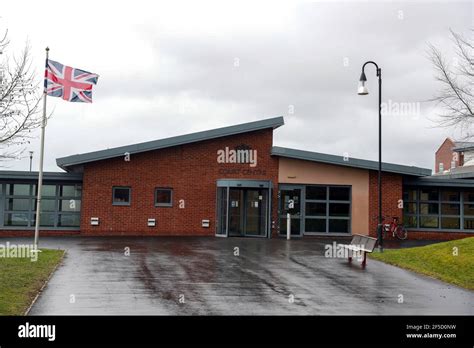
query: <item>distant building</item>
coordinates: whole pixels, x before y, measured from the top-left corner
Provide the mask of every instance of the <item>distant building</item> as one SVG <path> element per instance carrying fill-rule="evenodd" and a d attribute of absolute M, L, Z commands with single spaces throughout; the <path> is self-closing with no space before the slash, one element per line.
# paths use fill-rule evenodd
<path fill-rule="evenodd" d="M 450 138 L 446 138 L 436 152 L 435 157 L 435 175 L 447 175 L 458 178 L 474 178 L 474 142 L 458 141 L 454 141 Z"/>

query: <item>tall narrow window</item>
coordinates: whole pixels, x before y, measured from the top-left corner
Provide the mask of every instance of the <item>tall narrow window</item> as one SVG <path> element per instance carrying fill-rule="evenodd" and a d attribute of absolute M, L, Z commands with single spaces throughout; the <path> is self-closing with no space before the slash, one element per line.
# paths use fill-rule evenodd
<path fill-rule="evenodd" d="M 155 206 L 158 207 L 172 207 L 172 189 L 170 188 L 156 188 L 155 191 Z"/>
<path fill-rule="evenodd" d="M 128 206 L 130 205 L 131 197 L 131 188 L 129 187 L 113 187 L 113 205 L 121 205 Z"/>

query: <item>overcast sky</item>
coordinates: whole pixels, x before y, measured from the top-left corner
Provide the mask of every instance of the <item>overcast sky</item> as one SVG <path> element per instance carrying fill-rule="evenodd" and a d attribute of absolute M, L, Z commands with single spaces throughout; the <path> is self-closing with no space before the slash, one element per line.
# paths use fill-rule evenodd
<path fill-rule="evenodd" d="M 446 136 L 458 136 L 455 130 L 438 128 L 433 121 L 439 111 L 433 105 L 423 102 L 434 95 L 439 86 L 434 79 L 434 71 L 426 57 L 427 41 L 436 44 L 450 60 L 454 57 L 448 28 L 467 35 L 473 23 L 473 1 L 342 2 L 234 1 L 84 1 L 78 2 L 4 0 L 0 9 L 0 28 L 8 28 L 11 42 L 9 54 L 21 49 L 28 38 L 32 48 L 34 65 L 40 80 L 43 74 L 45 46 L 50 46 L 50 58 L 67 65 L 98 73 L 100 77 L 93 93 L 94 104 L 68 103 L 58 98 L 48 98 L 48 111 L 55 110 L 46 130 L 45 170 L 56 171 L 55 158 L 277 116 L 285 116 L 286 125 L 275 131 L 274 145 L 367 159 L 377 159 L 377 80 L 372 65 L 367 68 L 368 87 L 372 93 L 365 97 L 356 94 L 361 65 L 367 60 L 375 60 L 383 70 L 383 101 L 391 105 L 383 119 L 383 161 L 434 168 L 434 153 Z M 5 163 L 12 170 L 28 170 L 29 158 Z M 28 149 L 35 151 L 33 167 L 38 169 L 39 133 Z M 413 106 L 413 112 L 396 114 L 400 105 Z"/>

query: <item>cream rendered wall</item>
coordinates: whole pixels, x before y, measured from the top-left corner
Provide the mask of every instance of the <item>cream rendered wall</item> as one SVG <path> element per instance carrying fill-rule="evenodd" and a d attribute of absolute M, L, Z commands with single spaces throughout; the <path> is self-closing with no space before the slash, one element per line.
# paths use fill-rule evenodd
<path fill-rule="evenodd" d="M 351 233 L 358 234 L 368 235 L 369 227 L 369 170 L 320 163 L 294 159 L 279 157 L 279 183 L 292 184 L 309 184 L 342 185 L 348 185 L 352 186 L 352 190 Z"/>

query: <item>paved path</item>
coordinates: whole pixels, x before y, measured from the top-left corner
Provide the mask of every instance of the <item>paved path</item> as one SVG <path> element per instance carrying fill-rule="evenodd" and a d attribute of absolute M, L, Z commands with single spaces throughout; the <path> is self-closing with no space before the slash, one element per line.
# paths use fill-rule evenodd
<path fill-rule="evenodd" d="M 474 314 L 474 293 L 445 283 L 369 259 L 367 268 L 363 271 L 357 262 L 351 265 L 344 259 L 324 258 L 324 245 L 333 241 L 318 239 L 294 240 L 289 242 L 282 240 L 189 237 L 175 238 L 110 238 L 90 237 L 48 238 L 41 238 L 41 247 L 67 249 L 67 255 L 31 311 L 31 315 L 70 314 L 110 314 L 245 315 L 279 315 L 333 315 L 366 314 L 386 315 L 439 314 Z M 0 241 L 31 243 L 30 239 L 4 239 Z M 234 256 L 234 247 L 239 247 L 240 256 Z M 130 248 L 130 256 L 124 256 L 124 248 Z M 398 303 L 399 295 L 403 295 L 404 303 Z M 294 303 L 288 300 L 294 295 Z"/>

